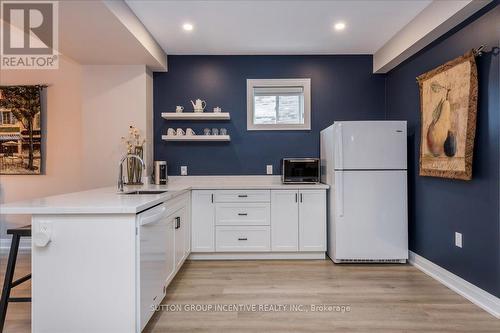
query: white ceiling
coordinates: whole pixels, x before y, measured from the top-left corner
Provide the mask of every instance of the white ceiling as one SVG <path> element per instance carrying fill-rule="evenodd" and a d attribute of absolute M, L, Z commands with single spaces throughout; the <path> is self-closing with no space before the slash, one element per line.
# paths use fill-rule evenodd
<path fill-rule="evenodd" d="M 128 23 L 116 16 L 119 12 L 113 10 L 104 1 L 72 0 L 70 1 L 59 1 L 59 52 L 84 65 L 104 65 L 108 64 L 119 65 L 145 64 L 152 69 L 160 71 L 165 70 L 166 62 L 165 55 L 158 45 L 157 49 L 162 52 L 163 59 L 158 60 L 155 53 L 151 53 L 151 47 L 146 47 L 134 31 L 132 24 L 134 19 L 139 26 L 139 21 L 125 4 L 120 2 L 112 2 L 111 4 L 116 6 L 123 5 L 122 9 L 130 13 Z M 93 24 L 88 24 L 91 16 Z"/>
<path fill-rule="evenodd" d="M 373 54 L 427 6 L 433 1 L 429 0 L 398 0 L 380 1 L 376 0 L 358 1 L 266 1 L 262 0 L 246 1 L 204 1 L 126 0 L 128 5 L 143 23 L 167 54 Z M 342 20 L 347 26 L 344 31 L 338 32 L 333 29 L 333 24 Z M 187 22 L 194 24 L 193 32 L 183 32 L 182 25 Z"/>

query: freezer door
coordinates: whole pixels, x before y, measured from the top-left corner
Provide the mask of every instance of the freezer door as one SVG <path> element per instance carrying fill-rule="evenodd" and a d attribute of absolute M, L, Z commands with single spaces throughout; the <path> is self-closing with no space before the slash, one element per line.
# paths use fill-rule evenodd
<path fill-rule="evenodd" d="M 334 147 L 334 161 L 336 170 L 372 170 L 376 169 L 383 170 L 395 170 L 407 168 L 407 148 L 406 121 L 354 121 L 352 122 L 336 122 L 334 125 L 335 130 Z"/>
<path fill-rule="evenodd" d="M 333 216 L 334 243 L 333 260 L 367 259 L 374 260 L 399 259 L 407 259 L 408 255 L 407 226 L 407 178 L 406 171 L 341 171 L 335 173 L 334 209 Z"/>

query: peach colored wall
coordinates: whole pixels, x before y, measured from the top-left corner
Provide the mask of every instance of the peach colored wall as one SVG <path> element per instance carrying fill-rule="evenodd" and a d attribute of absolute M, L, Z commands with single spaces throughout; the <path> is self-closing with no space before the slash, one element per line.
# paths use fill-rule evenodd
<path fill-rule="evenodd" d="M 83 188 L 92 188 L 117 184 L 118 162 L 125 152 L 125 147 L 120 138 L 127 135 L 129 126 L 132 125 L 140 129 L 142 135 L 146 138 L 148 145 L 145 150 L 145 162 L 151 159 L 151 142 L 148 112 L 150 108 L 147 100 L 151 76 L 144 65 L 94 65 L 83 67 L 82 76 L 82 133 L 83 137 L 82 160 L 82 176 L 84 180 Z"/>
<path fill-rule="evenodd" d="M 42 121 L 46 123 L 42 131 L 45 142 L 43 155 L 45 163 L 45 173 L 36 176 L 0 175 L 0 212 L 2 203 L 11 202 L 111 185 L 115 185 L 118 171 L 118 161 L 125 151 L 120 137 L 127 135 L 129 125 L 137 126 L 145 136 L 147 143 L 145 150 L 146 163 L 150 169 L 152 156 L 152 75 L 144 65 L 99 65 L 83 66 L 65 57 L 61 57 L 58 70 L 1 70 L 0 75 L 0 85 L 31 84 L 48 83 L 46 100 L 47 106 Z M 5 229 L 10 226 L 30 224 L 30 216 L 0 215 L 0 238 L 5 238 Z"/>
<path fill-rule="evenodd" d="M 45 170 L 43 175 L 22 176 L 18 175 L 0 175 L 0 212 L 1 210 L 1 203 L 10 202 L 78 190 L 82 187 L 81 172 L 82 137 L 81 132 L 81 84 L 82 68 L 78 63 L 61 56 L 58 70 L 0 70 L 0 85 L 31 84 L 39 84 L 44 83 L 49 85 L 46 91 L 46 109 L 42 119 L 43 126 L 46 130 L 42 133 L 46 144 L 42 145 Z M 7 226 L 29 224 L 29 216 L 8 216 L 0 215 L 0 235 L 3 235 Z"/>

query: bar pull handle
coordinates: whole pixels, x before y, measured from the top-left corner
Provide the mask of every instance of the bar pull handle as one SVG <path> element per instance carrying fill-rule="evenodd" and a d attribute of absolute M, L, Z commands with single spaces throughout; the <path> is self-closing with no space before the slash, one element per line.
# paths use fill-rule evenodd
<path fill-rule="evenodd" d="M 245 213 L 238 213 L 239 216 L 246 216 L 249 214 Z"/>
<path fill-rule="evenodd" d="M 335 195 L 336 206 L 337 213 L 339 217 L 343 217 L 344 215 L 344 201 L 343 199 L 344 193 L 343 186 L 344 188 L 343 172 L 341 171 L 337 171 L 339 172 L 335 172 L 335 189 L 334 187 Z"/>
<path fill-rule="evenodd" d="M 245 237 L 243 238 L 238 238 L 239 241 L 245 241 L 248 239 Z"/>
<path fill-rule="evenodd" d="M 175 220 L 175 229 L 179 229 L 180 227 L 181 218 L 180 217 L 176 217 Z"/>
<path fill-rule="evenodd" d="M 343 160 L 343 133 L 342 124 L 339 124 L 337 130 L 337 139 L 335 144 L 337 144 L 338 150 L 338 164 L 333 168 L 338 169 L 343 169 L 344 165 Z"/>
<path fill-rule="evenodd" d="M 298 200 L 298 195 L 299 194 L 295 193 L 295 201 L 297 204 Z"/>
<path fill-rule="evenodd" d="M 245 194 L 241 194 L 237 196 L 240 198 L 246 198 L 249 196 Z"/>
<path fill-rule="evenodd" d="M 303 195 L 304 194 L 300 193 L 300 201 L 302 204 L 303 200 Z"/>

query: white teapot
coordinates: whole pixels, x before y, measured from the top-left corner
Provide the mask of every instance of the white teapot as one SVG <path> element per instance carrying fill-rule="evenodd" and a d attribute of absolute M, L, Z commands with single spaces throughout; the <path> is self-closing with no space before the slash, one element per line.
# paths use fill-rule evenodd
<path fill-rule="evenodd" d="M 193 106 L 195 112 L 203 112 L 206 106 L 206 102 L 205 101 L 200 99 L 196 99 L 196 100 L 194 103 L 191 99 L 191 102 Z"/>

